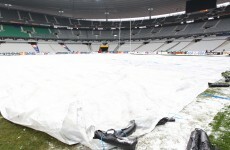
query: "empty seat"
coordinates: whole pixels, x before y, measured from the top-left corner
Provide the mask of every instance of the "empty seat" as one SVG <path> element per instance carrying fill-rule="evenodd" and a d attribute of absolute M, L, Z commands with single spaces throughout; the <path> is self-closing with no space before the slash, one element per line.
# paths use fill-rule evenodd
<path fill-rule="evenodd" d="M 31 53 L 35 52 L 35 51 L 31 45 L 27 43 L 4 43 L 0 44 L 0 53 L 10 53 L 12 52 L 17 53 L 26 52 Z"/>

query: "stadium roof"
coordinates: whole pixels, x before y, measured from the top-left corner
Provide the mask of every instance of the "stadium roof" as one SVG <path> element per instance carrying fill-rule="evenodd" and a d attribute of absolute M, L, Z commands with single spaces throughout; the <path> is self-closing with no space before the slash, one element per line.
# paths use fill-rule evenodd
<path fill-rule="evenodd" d="M 9 6 L 4 4 L 10 4 L 12 8 L 16 8 L 26 10 L 39 12 L 51 14 L 56 15 L 68 16 L 69 17 L 87 19 L 105 19 L 107 15 L 109 19 L 127 18 L 140 17 L 149 16 L 149 14 L 154 15 L 158 15 L 177 12 L 186 10 L 185 9 L 186 0 L 0 0 L 1 6 Z M 219 3 L 227 2 L 230 0 L 217 0 L 219 5 Z"/>

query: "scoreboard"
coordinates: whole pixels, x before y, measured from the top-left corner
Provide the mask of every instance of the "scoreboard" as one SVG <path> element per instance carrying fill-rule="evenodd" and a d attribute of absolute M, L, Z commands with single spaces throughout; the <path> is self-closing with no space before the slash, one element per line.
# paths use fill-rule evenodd
<path fill-rule="evenodd" d="M 209 9 L 216 8 L 217 2 L 217 0 L 187 0 L 186 3 L 186 13 L 190 13 L 200 11 Z"/>

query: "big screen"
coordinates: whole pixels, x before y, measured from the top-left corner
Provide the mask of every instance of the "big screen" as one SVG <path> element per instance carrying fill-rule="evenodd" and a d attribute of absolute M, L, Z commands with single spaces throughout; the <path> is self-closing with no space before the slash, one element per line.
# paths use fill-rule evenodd
<path fill-rule="evenodd" d="M 213 8 L 217 8 L 216 7 L 217 0 L 187 0 L 186 5 L 186 13 L 188 13 L 204 10 Z"/>

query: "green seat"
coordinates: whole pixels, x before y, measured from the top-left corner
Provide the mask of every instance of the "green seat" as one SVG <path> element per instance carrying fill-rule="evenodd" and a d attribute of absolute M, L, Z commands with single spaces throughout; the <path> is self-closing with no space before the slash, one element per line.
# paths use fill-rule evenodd
<path fill-rule="evenodd" d="M 57 37 L 55 36 L 53 31 L 55 31 L 53 29 L 38 27 L 34 27 L 35 31 L 36 32 L 32 34 L 32 37 L 37 38 L 42 38 L 47 39 L 52 38 L 52 39 Z"/>
<path fill-rule="evenodd" d="M 23 31 L 28 32 L 26 31 L 33 32 L 34 32 L 33 27 L 29 26 L 23 26 Z"/>
<path fill-rule="evenodd" d="M 50 34 L 50 32 L 48 28 L 34 27 L 36 33 L 39 34 Z"/>
<path fill-rule="evenodd" d="M 0 37 L 10 37 L 25 38 L 29 38 L 29 34 L 25 33 L 21 31 L 21 26 L 15 25 L 1 25 L 3 26 L 3 30 L 1 31 L 0 32 Z"/>

